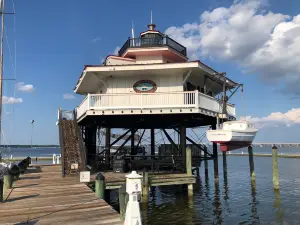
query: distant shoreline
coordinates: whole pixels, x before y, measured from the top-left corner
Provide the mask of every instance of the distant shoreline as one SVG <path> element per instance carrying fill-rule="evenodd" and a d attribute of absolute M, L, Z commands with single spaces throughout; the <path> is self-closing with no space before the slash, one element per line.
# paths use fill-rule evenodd
<path fill-rule="evenodd" d="M 278 154 L 278 158 L 300 158 L 300 153 L 299 155 L 291 154 Z M 256 157 L 272 157 L 272 154 L 255 153 L 254 153 L 253 156 Z M 228 153 L 225 155 L 230 156 L 249 156 L 249 154 L 247 153 L 242 154 L 244 153 Z M 222 156 L 222 154 L 219 154 L 219 156 Z"/>
<path fill-rule="evenodd" d="M 1 148 L 8 148 L 6 147 L 15 148 L 60 148 L 60 145 L 31 145 L 33 146 L 29 145 L 0 145 Z"/>
<path fill-rule="evenodd" d="M 14 158 L 5 158 L 1 159 L 4 161 L 8 161 L 11 162 L 20 161 L 24 159 L 25 158 L 27 157 L 16 157 Z M 31 161 L 34 162 L 36 161 L 36 158 L 38 159 L 37 161 L 49 160 L 53 160 L 53 157 L 36 157 L 31 157 Z"/>

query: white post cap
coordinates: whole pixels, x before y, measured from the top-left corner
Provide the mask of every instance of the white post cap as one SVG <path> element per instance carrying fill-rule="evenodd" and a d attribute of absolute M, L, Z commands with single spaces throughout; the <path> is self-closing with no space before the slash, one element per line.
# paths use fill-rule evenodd
<path fill-rule="evenodd" d="M 137 174 L 137 172 L 136 171 L 132 171 L 130 174 L 126 175 L 126 178 L 133 179 L 140 179 L 143 177 L 141 175 Z"/>

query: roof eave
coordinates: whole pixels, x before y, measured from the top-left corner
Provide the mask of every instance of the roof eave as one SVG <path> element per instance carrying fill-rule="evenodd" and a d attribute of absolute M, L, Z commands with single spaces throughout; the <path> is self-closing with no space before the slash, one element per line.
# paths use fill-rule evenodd
<path fill-rule="evenodd" d="M 217 79 L 220 78 L 216 76 L 221 76 L 223 75 L 219 75 L 219 73 L 210 67 L 200 61 L 198 61 L 199 67 L 207 73 L 212 76 L 217 77 Z M 228 81 L 229 85 L 230 88 L 234 88 L 240 84 L 238 83 L 237 83 L 227 77 L 223 76 L 224 78 L 222 79 L 226 79 Z M 219 81 L 223 82 L 225 81 L 221 79 Z"/>

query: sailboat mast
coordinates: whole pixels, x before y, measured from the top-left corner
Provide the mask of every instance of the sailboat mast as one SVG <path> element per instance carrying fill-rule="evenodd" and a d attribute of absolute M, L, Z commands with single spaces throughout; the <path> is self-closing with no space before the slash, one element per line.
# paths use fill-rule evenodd
<path fill-rule="evenodd" d="M 2 136 L 2 103 L 3 85 L 3 61 L 4 43 L 4 0 L 0 0 L 1 2 L 1 35 L 0 52 L 0 144 L 1 146 Z"/>

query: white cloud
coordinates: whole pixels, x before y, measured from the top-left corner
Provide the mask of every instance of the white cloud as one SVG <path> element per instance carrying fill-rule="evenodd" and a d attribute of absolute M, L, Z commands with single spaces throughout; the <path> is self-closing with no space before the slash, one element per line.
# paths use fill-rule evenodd
<path fill-rule="evenodd" d="M 18 98 L 3 96 L 2 99 L 2 103 L 5 104 L 18 104 L 23 102 L 23 99 L 22 98 Z"/>
<path fill-rule="evenodd" d="M 102 38 L 100 37 L 96 37 L 91 40 L 92 43 L 96 43 L 102 40 Z"/>
<path fill-rule="evenodd" d="M 105 58 L 102 56 L 100 56 L 100 62 L 101 64 L 104 63 L 106 58 Z"/>
<path fill-rule="evenodd" d="M 268 126 L 276 126 L 283 125 L 289 127 L 296 124 L 300 124 L 300 108 L 294 108 L 284 113 L 280 112 L 274 112 L 269 115 L 265 117 L 254 117 L 248 116 L 243 118 L 253 122 L 256 126 L 256 127 L 260 128 Z"/>
<path fill-rule="evenodd" d="M 118 53 L 120 49 L 120 48 L 121 47 L 117 46 L 114 51 L 113 54 L 114 55 L 118 55 Z"/>
<path fill-rule="evenodd" d="M 35 89 L 33 85 L 31 84 L 25 84 L 24 82 L 20 82 L 16 84 L 16 89 L 23 92 L 33 92 Z"/>
<path fill-rule="evenodd" d="M 300 80 L 300 14 L 292 18 L 288 15 L 264 10 L 264 4 L 260 1 L 255 0 L 251 1 L 236 1 L 228 8 L 223 7 L 217 8 L 211 11 L 206 11 L 201 15 L 199 23 L 189 23 L 185 24 L 181 27 L 171 27 L 166 30 L 165 33 L 187 47 L 190 59 L 207 57 L 214 60 L 218 60 L 236 63 L 249 73 L 254 73 L 259 74 L 264 81 L 283 81 L 284 87 L 282 91 L 286 93 L 300 95 L 300 90 L 297 84 Z"/>
<path fill-rule="evenodd" d="M 63 99 L 68 100 L 75 99 L 75 96 L 71 94 L 67 93 L 65 94 L 63 94 Z"/>

